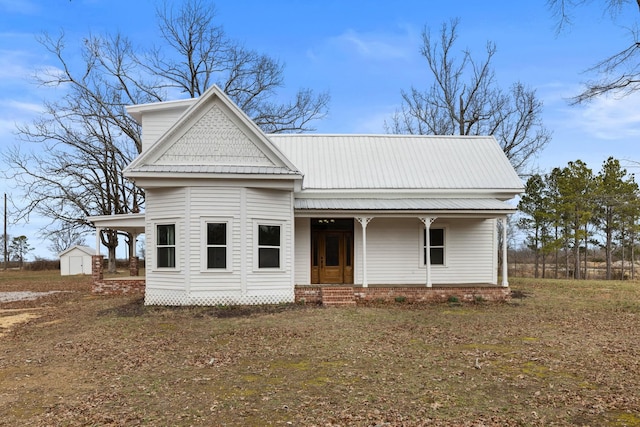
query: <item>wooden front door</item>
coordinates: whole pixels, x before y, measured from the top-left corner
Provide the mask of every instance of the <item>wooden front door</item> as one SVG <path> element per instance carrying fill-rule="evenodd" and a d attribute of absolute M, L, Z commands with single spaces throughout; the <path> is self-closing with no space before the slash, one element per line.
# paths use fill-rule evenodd
<path fill-rule="evenodd" d="M 321 223 L 317 226 L 312 228 L 312 283 L 323 284 L 353 284 L 353 229 L 348 227 L 348 223 L 336 223 L 335 221 L 345 221 L 343 220 L 334 220 L 334 223 Z"/>

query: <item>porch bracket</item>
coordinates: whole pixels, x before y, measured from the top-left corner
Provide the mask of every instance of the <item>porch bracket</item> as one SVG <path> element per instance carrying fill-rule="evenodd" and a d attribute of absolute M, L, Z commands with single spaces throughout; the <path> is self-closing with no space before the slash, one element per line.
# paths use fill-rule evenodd
<path fill-rule="evenodd" d="M 431 269 L 430 246 L 430 232 L 429 232 L 431 224 L 438 218 L 436 217 L 420 217 L 420 220 L 424 223 L 425 227 L 425 247 L 426 257 L 425 261 L 426 273 L 426 287 L 432 287 Z"/>
<path fill-rule="evenodd" d="M 367 251 L 366 234 L 366 230 L 369 223 L 373 218 L 371 217 L 356 217 L 356 220 L 361 224 L 362 228 L 362 233 L 363 255 L 363 280 L 362 287 L 368 287 L 367 272 Z"/>

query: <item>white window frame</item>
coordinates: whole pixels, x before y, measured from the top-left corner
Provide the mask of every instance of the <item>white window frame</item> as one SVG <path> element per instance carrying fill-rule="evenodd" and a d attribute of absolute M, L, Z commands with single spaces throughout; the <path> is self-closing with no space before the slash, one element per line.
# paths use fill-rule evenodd
<path fill-rule="evenodd" d="M 201 272 L 209 273 L 228 272 L 233 272 L 232 266 L 233 264 L 232 256 L 233 252 L 232 241 L 232 218 L 226 217 L 209 217 L 201 217 Z M 207 238 L 207 224 L 221 224 L 226 224 L 226 251 L 226 268 L 208 268 L 208 247 L 222 247 L 222 245 L 208 245 Z"/>
<path fill-rule="evenodd" d="M 165 219 L 167 220 L 160 219 L 152 222 L 153 232 L 153 247 L 154 251 L 153 258 L 153 269 L 156 271 L 179 271 L 180 260 L 179 251 L 179 241 L 180 231 L 177 219 Z M 162 267 L 158 265 L 158 247 L 174 247 L 174 267 Z M 158 244 L 158 226 L 174 226 L 174 236 L 175 240 L 173 245 L 164 245 L 162 246 Z"/>
<path fill-rule="evenodd" d="M 285 225 L 285 221 L 263 220 L 253 220 L 254 254 L 253 268 L 254 272 L 279 272 L 284 271 L 283 263 L 284 259 Z M 272 248 L 275 246 L 261 246 L 259 243 L 259 226 L 278 226 L 280 229 L 280 244 L 278 248 L 279 250 L 279 267 L 267 267 L 261 268 L 259 265 L 259 252 L 261 248 Z"/>
<path fill-rule="evenodd" d="M 439 229 L 443 230 L 443 246 L 436 246 L 430 245 L 430 249 L 437 248 L 443 248 L 443 264 L 437 264 L 431 263 L 431 268 L 441 268 L 447 266 L 448 254 L 448 246 L 447 242 L 448 236 L 448 226 L 439 224 L 435 226 L 432 225 L 429 229 L 432 230 Z M 420 228 L 420 267 L 426 267 L 425 259 L 426 243 L 426 232 L 425 234 L 426 229 L 423 225 Z"/>

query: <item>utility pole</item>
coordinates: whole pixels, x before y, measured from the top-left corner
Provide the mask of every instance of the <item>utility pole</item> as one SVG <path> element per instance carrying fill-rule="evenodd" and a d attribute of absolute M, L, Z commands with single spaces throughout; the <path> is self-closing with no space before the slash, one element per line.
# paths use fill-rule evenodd
<path fill-rule="evenodd" d="M 8 239 L 7 232 L 7 196 L 5 192 L 4 195 L 4 234 L 3 238 L 4 242 L 4 270 L 7 270 L 8 266 L 8 254 L 7 249 L 8 251 L 7 243 Z"/>

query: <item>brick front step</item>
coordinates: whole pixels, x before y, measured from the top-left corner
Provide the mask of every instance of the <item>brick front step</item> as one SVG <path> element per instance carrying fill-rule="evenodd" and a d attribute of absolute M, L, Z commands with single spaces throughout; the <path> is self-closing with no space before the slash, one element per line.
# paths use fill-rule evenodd
<path fill-rule="evenodd" d="M 352 287 L 321 287 L 321 294 L 322 304 L 328 306 L 352 306 L 356 305 L 356 303 L 354 295 L 354 291 Z"/>

